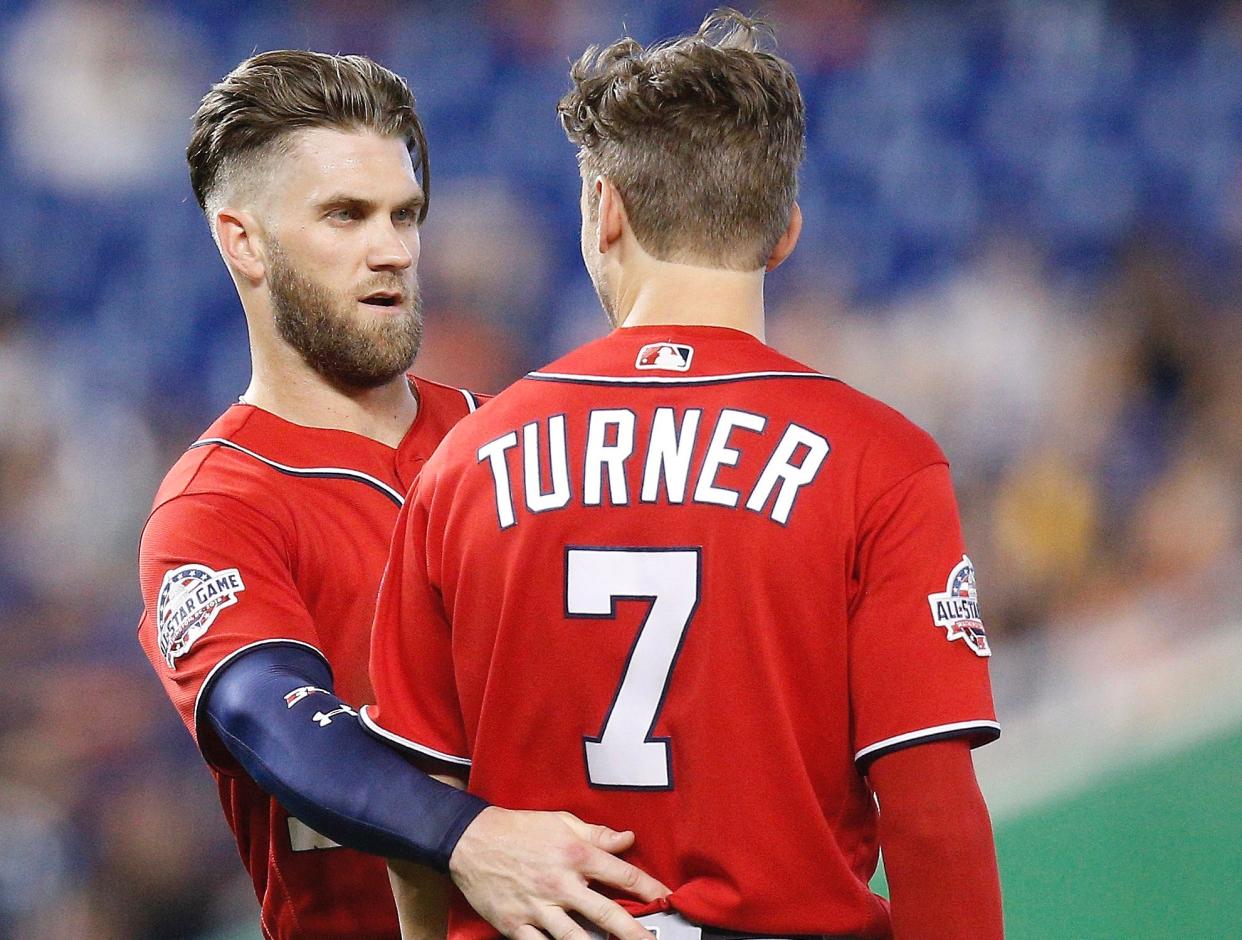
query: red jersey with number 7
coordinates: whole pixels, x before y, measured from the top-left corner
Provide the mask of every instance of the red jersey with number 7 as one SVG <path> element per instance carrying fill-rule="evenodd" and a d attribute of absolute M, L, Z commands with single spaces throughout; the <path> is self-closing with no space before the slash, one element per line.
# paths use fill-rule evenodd
<path fill-rule="evenodd" d="M 622 328 L 522 380 L 454 429 L 427 465 L 402 513 L 381 591 L 370 659 L 377 704 L 363 710 L 364 724 L 386 739 L 469 776 L 469 789 L 504 807 L 570 810 L 584 819 L 637 833 L 630 860 L 673 889 L 667 904 L 698 924 L 765 934 L 889 935 L 888 908 L 867 886 L 877 863 L 876 806 L 865 774 L 870 761 L 892 750 L 959 735 L 981 744 L 998 735 L 987 674 L 988 646 L 944 456 L 928 436 L 889 408 L 776 352 L 749 335 L 719 327 Z M 492 937 L 496 934 L 459 901 L 451 917 L 452 939 Z"/>

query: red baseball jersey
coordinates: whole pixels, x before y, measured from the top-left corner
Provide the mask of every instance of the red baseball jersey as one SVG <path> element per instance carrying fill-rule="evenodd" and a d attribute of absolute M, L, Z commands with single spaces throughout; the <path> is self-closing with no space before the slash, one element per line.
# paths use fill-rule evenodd
<path fill-rule="evenodd" d="M 717 327 L 622 328 L 520 381 L 454 429 L 426 467 L 402 512 L 380 596 L 370 662 L 377 700 L 362 715 L 374 733 L 469 773 L 469 789 L 505 807 L 564 810 L 638 835 L 630 860 L 673 888 L 668 905 L 696 923 L 763 934 L 889 935 L 887 907 L 867 886 L 877 863 L 876 806 L 864 772 L 869 761 L 897 748 L 958 735 L 982 744 L 998 735 L 988 680 L 986 640 L 945 459 L 930 437 L 886 406 L 773 350 L 747 334 Z M 496 935 L 458 900 L 451 920 L 453 940 Z"/>
<path fill-rule="evenodd" d="M 140 542 L 140 577 L 145 607 L 138 629 L 139 641 L 214 773 L 226 816 L 260 901 L 262 930 L 268 938 L 339 937 L 396 938 L 400 936 L 384 860 L 338 846 L 290 816 L 243 772 L 202 720 L 198 708 L 213 677 L 232 658 L 261 643 L 293 643 L 316 650 L 331 666 L 337 695 L 355 704 L 372 697 L 366 666 L 375 599 L 402 497 L 450 426 L 477 406 L 473 394 L 414 378 L 420 404 L 415 422 L 396 450 L 355 432 L 299 426 L 245 403 L 232 406 L 175 464 L 159 489 Z"/>

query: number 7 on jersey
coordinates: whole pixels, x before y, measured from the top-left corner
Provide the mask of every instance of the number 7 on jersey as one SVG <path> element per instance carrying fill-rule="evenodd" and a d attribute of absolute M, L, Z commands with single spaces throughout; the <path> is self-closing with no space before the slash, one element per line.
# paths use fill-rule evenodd
<path fill-rule="evenodd" d="M 598 737 L 583 737 L 587 774 L 591 785 L 598 788 L 669 789 L 673 786 L 670 740 L 652 737 L 684 638 L 699 601 L 702 551 L 697 548 L 656 549 L 632 548 L 568 548 L 566 555 L 566 615 L 576 618 L 615 619 L 617 600 L 651 600 L 651 605 L 632 646 L 617 689 Z"/>

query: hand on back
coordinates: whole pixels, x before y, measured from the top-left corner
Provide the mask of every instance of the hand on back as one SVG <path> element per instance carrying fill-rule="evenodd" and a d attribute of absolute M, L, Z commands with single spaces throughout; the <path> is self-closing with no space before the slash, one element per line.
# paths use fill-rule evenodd
<path fill-rule="evenodd" d="M 654 940 L 653 936 L 615 902 L 592 888 L 592 883 L 611 886 L 645 902 L 669 895 L 669 888 L 617 856 L 634 845 L 633 832 L 617 832 L 603 826 L 587 824 L 570 813 L 530 812 L 488 807 L 472 822 L 460 839 L 449 864 L 452 879 L 475 910 L 506 936 L 518 940 L 546 940 L 545 934 L 561 940 L 588 940 L 589 933 L 569 915 L 576 913 L 605 933 L 624 940 Z"/>

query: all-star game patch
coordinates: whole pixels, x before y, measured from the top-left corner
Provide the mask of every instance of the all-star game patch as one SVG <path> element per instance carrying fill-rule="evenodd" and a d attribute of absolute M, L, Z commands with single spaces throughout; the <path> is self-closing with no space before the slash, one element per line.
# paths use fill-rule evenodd
<path fill-rule="evenodd" d="M 685 372 L 689 370 L 693 356 L 694 350 L 692 346 L 665 342 L 644 345 L 639 351 L 635 364 L 635 369 L 646 370 L 659 370 Z"/>
<path fill-rule="evenodd" d="M 186 653 L 209 628 L 221 611 L 237 602 L 237 595 L 246 588 L 237 568 L 216 571 L 203 564 L 187 564 L 171 570 L 164 575 L 158 596 L 157 611 L 158 644 L 161 653 L 169 668 L 175 668 L 175 660 Z"/>
<path fill-rule="evenodd" d="M 933 593 L 928 596 L 934 622 L 937 626 L 946 628 L 948 641 L 962 639 L 968 647 L 980 657 L 987 657 L 992 654 L 980 616 L 974 566 L 968 556 L 963 555 L 961 561 L 953 569 L 949 575 L 944 593 Z"/>

